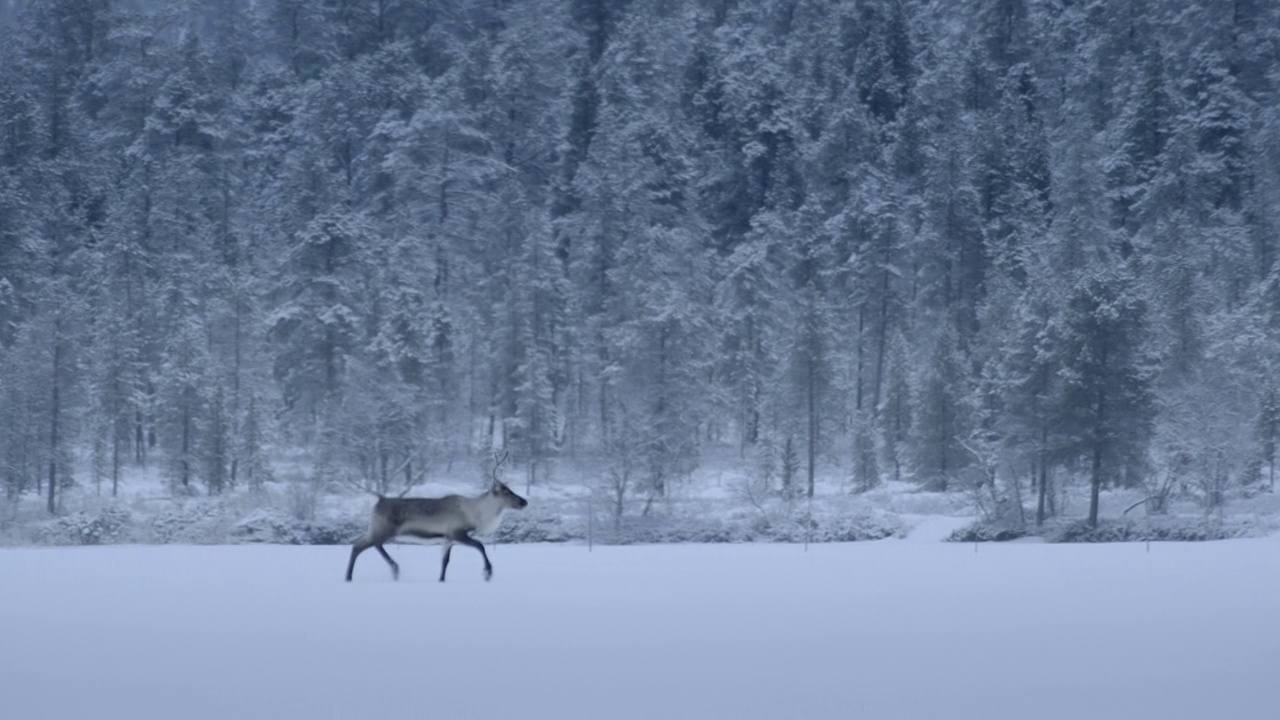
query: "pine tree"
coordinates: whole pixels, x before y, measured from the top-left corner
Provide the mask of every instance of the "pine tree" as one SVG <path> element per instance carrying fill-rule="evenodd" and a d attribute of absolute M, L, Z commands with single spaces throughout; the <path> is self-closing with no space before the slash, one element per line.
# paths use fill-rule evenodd
<path fill-rule="evenodd" d="M 1000 357 L 1001 371 L 1006 381 L 1002 389 L 1004 412 L 1002 433 L 1012 456 L 1029 467 L 1037 497 L 1036 523 L 1039 527 L 1054 510 L 1049 481 L 1053 468 L 1069 459 L 1059 454 L 1058 421 L 1062 390 L 1058 364 L 1061 351 L 1061 290 L 1046 262 L 1032 265 L 1028 284 L 1017 304 Z"/>
<path fill-rule="evenodd" d="M 824 448 L 825 423 L 830 411 L 828 397 L 832 384 L 832 372 L 828 335 L 828 322 L 814 286 L 801 288 L 804 305 L 789 350 L 789 369 L 791 393 L 794 404 L 791 413 L 799 420 L 798 425 L 804 441 L 804 460 L 806 477 L 805 496 L 812 498 L 815 492 L 815 478 L 819 454 Z"/>
<path fill-rule="evenodd" d="M 362 217 L 331 213 L 318 217 L 298 232 L 280 266 L 277 284 L 272 291 L 280 303 L 267 319 L 267 331 L 274 348 L 274 373 L 282 388 L 286 406 L 306 421 L 314 421 L 322 414 L 333 410 L 343 388 L 347 363 L 363 336 L 363 295 L 360 285 L 369 247 L 369 229 Z"/>
<path fill-rule="evenodd" d="M 910 383 L 910 370 L 907 353 L 908 348 L 905 336 L 896 333 L 891 341 L 886 364 L 885 392 L 878 416 L 881 427 L 880 434 L 883 439 L 882 454 L 883 462 L 892 468 L 892 478 L 894 482 L 900 482 L 909 466 L 909 449 L 913 426 L 913 398 Z"/>
<path fill-rule="evenodd" d="M 917 407 L 914 414 L 913 462 L 916 480 L 929 490 L 946 491 L 960 472 L 969 465 L 972 458 L 961 443 L 961 439 L 968 436 L 964 400 L 965 395 L 964 378 L 956 333 L 945 324 L 934 341 L 927 364 L 922 367 L 915 384 L 918 389 Z"/>
<path fill-rule="evenodd" d="M 266 484 L 275 478 L 266 454 L 267 440 L 256 396 L 251 395 L 248 400 L 239 433 L 240 444 L 236 466 L 239 470 L 237 474 L 237 483 L 241 478 L 248 489 L 255 492 L 260 492 Z"/>
<path fill-rule="evenodd" d="M 232 448 L 231 428 L 224 388 L 219 384 L 213 389 L 212 397 L 207 400 L 207 418 L 201 440 L 201 451 L 204 466 L 202 476 L 207 492 L 211 495 L 216 495 L 233 488 L 233 480 L 230 475 Z"/>
<path fill-rule="evenodd" d="M 1146 305 L 1136 291 L 1134 280 L 1121 268 L 1103 266 L 1082 277 L 1071 290 L 1063 321 L 1062 352 L 1063 390 L 1060 427 L 1068 434 L 1063 444 L 1089 466 L 1090 488 L 1089 524 L 1096 527 L 1099 511 L 1099 493 L 1104 484 L 1129 485 L 1140 480 L 1133 475 L 1142 471 L 1151 434 L 1154 405 L 1152 386 L 1152 364 L 1146 353 Z"/>
<path fill-rule="evenodd" d="M 596 274 L 601 352 L 608 360 L 601 370 L 602 414 L 608 416 L 612 392 L 637 399 L 631 410 L 645 450 L 645 483 L 652 496 L 665 495 L 667 483 L 690 472 L 700 459 L 702 422 L 707 410 L 699 399 L 706 391 L 703 371 L 711 336 L 706 309 L 711 297 L 704 225 L 692 213 L 692 196 L 687 184 L 690 138 L 664 114 L 675 106 L 652 79 L 663 75 L 663 64 L 673 59 L 658 54 L 657 38 L 662 37 L 663 19 L 638 16 L 632 19 L 636 30 L 629 44 L 613 46 L 602 60 L 602 103 L 591 151 L 577 175 L 584 209 L 600 218 L 588 234 L 583 267 Z"/>
<path fill-rule="evenodd" d="M 782 446 L 779 471 L 783 497 L 789 501 L 796 497 L 796 481 L 800 468 L 800 461 L 791 435 L 787 435 Z"/>
<path fill-rule="evenodd" d="M 1280 392 L 1272 385 L 1268 385 L 1260 398 L 1256 424 L 1261 460 L 1265 469 L 1268 489 L 1275 490 L 1275 472 L 1277 444 L 1280 439 Z"/>

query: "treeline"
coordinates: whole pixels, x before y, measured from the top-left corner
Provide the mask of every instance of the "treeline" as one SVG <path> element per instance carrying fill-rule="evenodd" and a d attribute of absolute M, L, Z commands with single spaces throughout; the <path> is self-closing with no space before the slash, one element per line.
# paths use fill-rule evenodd
<path fill-rule="evenodd" d="M 1037 490 L 1040 516 L 1054 512 L 1055 487 L 1075 476 L 1099 487 L 1143 486 L 1158 499 L 1187 484 L 1214 504 L 1232 487 L 1272 483 L 1280 419 L 1276 361 L 1280 356 L 1280 6 L 1267 0 L 1072 2 L 1068 0 L 490 0 L 47 0 L 4 3 L 0 33 L 0 477 L 9 497 L 39 491 L 53 512 L 66 482 L 117 484 L 127 465 L 163 460 L 175 492 L 217 492 L 266 480 L 268 447 L 313 450 L 319 481 L 357 477 L 386 488 L 449 459 L 504 446 L 536 482 L 565 458 L 599 457 L 622 491 L 654 495 L 695 469 L 709 448 L 732 448 L 786 494 L 811 492 L 820 464 L 864 490 L 892 478 L 943 490 L 961 483 Z"/>

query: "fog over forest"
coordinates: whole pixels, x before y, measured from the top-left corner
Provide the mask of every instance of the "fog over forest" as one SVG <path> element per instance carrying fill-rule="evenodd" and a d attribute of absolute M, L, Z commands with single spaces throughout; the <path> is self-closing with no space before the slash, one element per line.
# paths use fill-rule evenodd
<path fill-rule="evenodd" d="M 282 457 L 324 492 L 394 492 L 507 452 L 507 478 L 524 490 L 588 472 L 643 507 L 710 466 L 761 479 L 769 498 L 804 498 L 826 477 L 855 494 L 898 482 L 953 493 L 985 487 L 992 502 L 1014 501 L 1038 519 L 1054 516 L 1063 487 L 1083 493 L 1071 514 L 1096 522 L 1099 492 L 1129 488 L 1153 510 L 1180 493 L 1211 509 L 1274 485 L 1280 402 L 1280 4 L 1271 0 L 192 0 L 0 0 L 0 514 L 19 503 L 63 513 L 63 490 L 114 495 L 145 467 L 175 496 L 246 494 L 278 482 Z"/>

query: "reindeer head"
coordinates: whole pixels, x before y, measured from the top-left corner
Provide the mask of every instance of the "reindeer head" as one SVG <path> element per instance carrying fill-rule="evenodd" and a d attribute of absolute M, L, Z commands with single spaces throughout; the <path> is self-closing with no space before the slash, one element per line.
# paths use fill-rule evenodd
<path fill-rule="evenodd" d="M 490 494 L 499 499 L 502 504 L 505 508 L 518 509 L 524 508 L 528 505 L 528 501 L 514 492 L 504 483 L 495 479 L 489 491 Z"/>
<path fill-rule="evenodd" d="M 488 494 L 498 499 L 502 508 L 521 509 L 527 506 L 528 501 L 515 493 L 504 483 L 498 479 L 498 470 L 508 457 L 505 451 L 499 455 L 495 453 L 493 466 L 490 471 L 492 480 L 492 484 Z"/>

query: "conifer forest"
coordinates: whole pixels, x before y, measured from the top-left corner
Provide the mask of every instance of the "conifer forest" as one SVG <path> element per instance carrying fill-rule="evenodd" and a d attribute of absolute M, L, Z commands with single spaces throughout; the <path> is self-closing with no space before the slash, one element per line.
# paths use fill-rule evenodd
<path fill-rule="evenodd" d="M 510 482 L 535 488 L 583 472 L 643 507 L 713 465 L 762 479 L 769 497 L 807 498 L 825 478 L 853 496 L 888 485 L 958 493 L 982 488 L 1044 520 L 1066 487 L 1081 493 L 1072 515 L 1096 523 L 1099 494 L 1129 488 L 1153 510 L 1175 495 L 1196 496 L 1206 509 L 1274 487 L 1280 427 L 1280 3 L 1258 0 L 0 0 L 0 508 L 20 502 L 57 515 L 67 489 L 112 496 L 143 466 L 159 474 L 173 496 L 221 496 L 276 484 L 280 458 L 302 458 L 309 483 L 393 493 L 504 450 Z"/>

